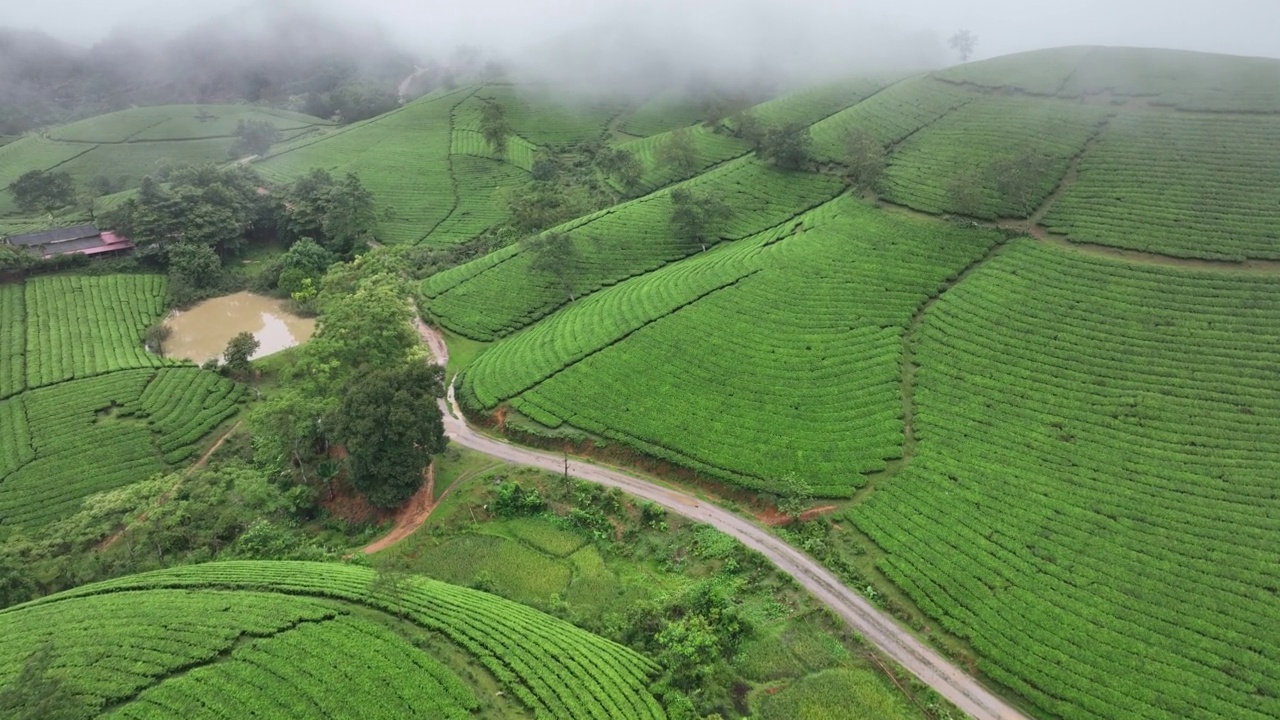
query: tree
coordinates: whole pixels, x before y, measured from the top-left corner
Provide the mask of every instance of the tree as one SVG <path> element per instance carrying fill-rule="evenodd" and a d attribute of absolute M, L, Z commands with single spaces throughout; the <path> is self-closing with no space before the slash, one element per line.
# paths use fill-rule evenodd
<path fill-rule="evenodd" d="M 208 289 L 217 283 L 222 273 L 222 264 L 216 253 L 209 246 L 190 243 L 180 243 L 167 248 L 166 255 L 172 281 L 199 290 Z"/>
<path fill-rule="evenodd" d="M 1028 217 L 1034 212 L 1036 205 L 1044 191 L 1042 183 L 1052 169 L 1052 158 L 1033 149 L 1025 149 L 1018 154 L 996 162 L 991 169 L 996 190 L 1015 210 L 1019 215 Z"/>
<path fill-rule="evenodd" d="M 166 248 L 175 244 L 204 245 L 223 257 L 235 254 L 247 245 L 251 235 L 269 225 L 271 199 L 258 191 L 264 182 L 250 166 L 240 165 L 224 169 L 211 164 L 179 168 L 161 175 L 144 178 L 137 194 L 107 216 L 108 224 L 137 243 L 142 255 L 166 259 Z"/>
<path fill-rule="evenodd" d="M 248 373 L 251 357 L 260 349 L 260 341 L 250 332 L 241 332 L 229 341 L 223 354 L 224 363 L 229 372 L 236 375 L 242 375 Z"/>
<path fill-rule="evenodd" d="M 480 126 L 482 135 L 489 144 L 495 154 L 501 155 L 506 152 L 507 137 L 513 132 L 505 116 L 505 109 L 499 102 L 489 101 L 484 104 L 481 113 Z"/>
<path fill-rule="evenodd" d="M 442 452 L 446 445 L 442 414 L 436 399 L 443 396 L 443 368 L 415 360 L 354 377 L 344 390 L 337 422 L 336 436 L 348 452 L 349 476 L 353 487 L 375 506 L 385 508 L 397 507 L 419 490 L 424 480 L 423 473 L 430 463 L 432 455 Z"/>
<path fill-rule="evenodd" d="M 670 196 L 673 208 L 670 222 L 672 231 L 676 238 L 689 243 L 697 243 L 705 251 L 714 227 L 732 216 L 732 209 L 716 195 L 709 193 L 702 193 L 683 187 L 677 187 L 671 191 Z"/>
<path fill-rule="evenodd" d="M 280 138 L 279 130 L 269 122 L 264 120 L 248 120 L 242 119 L 237 122 L 236 139 L 229 154 L 233 159 L 249 156 L 258 156 L 265 155 L 274 143 L 278 142 Z"/>
<path fill-rule="evenodd" d="M 869 191 L 874 189 L 885 171 L 888 162 L 885 147 L 870 133 L 863 129 L 855 128 L 846 135 L 845 141 L 846 163 L 850 182 L 861 191 Z"/>
<path fill-rule="evenodd" d="M 325 313 L 320 317 L 315 337 L 306 346 L 294 369 L 306 375 L 316 385 L 315 392 L 320 395 L 337 393 L 348 376 L 365 370 L 397 366 L 421 356 L 420 340 L 411 323 L 413 315 L 406 299 L 407 292 L 396 276 L 376 275 L 359 281 L 351 294 L 339 294 L 343 284 L 330 279 L 343 265 L 338 265 L 323 281 L 324 294 L 320 300 Z"/>
<path fill-rule="evenodd" d="M 811 484 L 792 471 L 781 479 L 779 491 L 783 499 L 779 504 L 779 510 L 793 520 L 799 519 L 803 512 L 813 501 L 813 494 Z"/>
<path fill-rule="evenodd" d="M 40 170 L 32 170 L 24 173 L 7 187 L 19 208 L 28 213 L 46 213 L 73 204 L 75 200 L 75 189 L 71 176 L 64 172 L 52 172 Z"/>
<path fill-rule="evenodd" d="M 30 252 L 26 248 L 0 243 L 0 273 L 25 271 L 39 262 L 37 256 Z"/>
<path fill-rule="evenodd" d="M 765 138 L 766 129 L 762 122 L 752 112 L 742 111 L 734 115 L 733 122 L 736 135 L 750 146 L 753 151 L 759 151 Z"/>
<path fill-rule="evenodd" d="M 655 159 L 658 166 L 669 169 L 681 176 L 686 176 L 696 171 L 699 167 L 697 154 L 690 132 L 687 128 L 682 128 L 670 133 L 668 137 L 659 143 L 655 151 Z"/>
<path fill-rule="evenodd" d="M 26 658 L 17 676 L 0 689 L 0 718 L 16 720 L 79 720 L 90 716 L 89 709 L 83 705 L 63 676 L 53 670 L 52 646 L 45 642 Z"/>
<path fill-rule="evenodd" d="M 977 38 L 970 30 L 964 29 L 955 33 L 948 41 L 948 46 L 959 55 L 960 61 L 963 63 L 968 62 L 974 51 L 977 42 Z"/>
<path fill-rule="evenodd" d="M 583 267 L 583 257 L 573 240 L 567 233 L 551 232 L 530 242 L 530 248 L 534 256 L 529 267 L 534 272 L 548 274 L 555 278 L 568 296 L 571 302 L 575 301 L 574 284 Z"/>
<path fill-rule="evenodd" d="M 603 172 L 617 180 L 627 194 L 635 193 L 641 186 L 643 174 L 643 165 L 635 154 L 623 149 L 615 148 L 603 150 L 597 157 L 597 164 Z"/>
<path fill-rule="evenodd" d="M 349 173 L 340 181 L 334 179 L 328 171 L 317 168 L 284 191 L 283 215 L 279 223 L 287 239 L 296 242 L 303 238 L 310 238 L 327 250 L 341 257 L 350 257 L 360 244 L 375 234 L 377 226 L 377 207 L 372 195 L 355 174 Z"/>
<path fill-rule="evenodd" d="M 765 131 L 758 150 L 759 155 L 781 168 L 794 170 L 801 169 L 808 160 L 811 138 L 808 127 L 797 121 L 780 126 L 770 127 Z"/>

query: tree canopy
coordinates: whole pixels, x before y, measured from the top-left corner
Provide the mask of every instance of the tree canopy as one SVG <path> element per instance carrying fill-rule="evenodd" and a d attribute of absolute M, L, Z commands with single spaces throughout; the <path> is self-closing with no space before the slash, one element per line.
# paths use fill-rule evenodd
<path fill-rule="evenodd" d="M 560 232 L 550 232 L 530 242 L 530 248 L 533 253 L 530 269 L 534 272 L 551 275 L 564 290 L 571 302 L 576 300 L 574 287 L 577 278 L 582 272 L 584 257 L 569 234 Z"/>
<path fill-rule="evenodd" d="M 690 243 L 696 243 L 705 251 L 715 227 L 732 216 L 732 208 L 717 195 L 692 190 L 685 187 L 677 187 L 671 191 L 672 213 L 670 223 L 673 234 L 680 240 Z"/>
<path fill-rule="evenodd" d="M 681 128 L 673 132 L 666 138 L 659 143 L 655 152 L 655 158 L 659 166 L 669 168 L 681 175 L 686 175 L 698 170 L 698 158 L 690 132 L 687 128 Z"/>
<path fill-rule="evenodd" d="M 64 172 L 36 170 L 32 170 L 22 174 L 8 186 L 18 207 L 28 213 L 46 213 L 73 204 L 75 200 L 75 189 L 71 176 Z"/>
<path fill-rule="evenodd" d="M 480 125 L 481 133 L 495 153 L 500 155 L 506 153 L 507 139 L 512 130 L 505 116 L 505 109 L 499 102 L 489 101 L 484 103 L 481 113 Z"/>
<path fill-rule="evenodd" d="M 381 368 L 354 378 L 344 390 L 336 432 L 348 455 L 349 478 L 353 486 L 375 506 L 387 508 L 397 506 L 413 495 L 423 485 L 423 475 L 433 455 L 444 451 L 446 442 L 441 411 L 435 400 L 443 395 L 443 368 L 419 362 L 405 362 L 393 367 Z"/>
<path fill-rule="evenodd" d="M 279 141 L 280 134 L 276 127 L 266 120 L 248 120 L 242 119 L 237 122 L 236 139 L 230 152 L 231 158 L 240 158 L 248 156 L 259 156 L 267 154 L 273 144 Z"/>
<path fill-rule="evenodd" d="M 372 196 L 356 175 L 349 173 L 339 180 L 323 169 L 315 169 L 284 191 L 283 215 L 279 224 L 282 234 L 291 241 L 310 238 L 327 250 L 340 256 L 350 258 L 363 243 L 376 235 L 377 221 L 376 205 Z"/>
<path fill-rule="evenodd" d="M 802 123 L 792 122 L 784 125 L 771 127 L 764 131 L 758 151 L 761 156 L 781 168 L 795 170 L 803 168 L 810 155 L 811 138 L 809 128 Z"/>

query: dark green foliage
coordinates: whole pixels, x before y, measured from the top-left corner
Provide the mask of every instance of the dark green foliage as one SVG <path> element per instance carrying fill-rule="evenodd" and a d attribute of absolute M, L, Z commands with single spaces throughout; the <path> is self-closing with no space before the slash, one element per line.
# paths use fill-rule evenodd
<path fill-rule="evenodd" d="M 641 187 L 644 169 L 643 165 L 633 152 L 616 148 L 606 148 L 596 156 L 596 161 L 602 172 L 616 180 L 626 194 L 633 194 Z"/>
<path fill-rule="evenodd" d="M 689 131 L 686 127 L 673 132 L 657 148 L 655 152 L 655 160 L 660 167 L 667 168 L 682 176 L 686 176 L 698 169 L 698 156 Z"/>
<path fill-rule="evenodd" d="M 222 264 L 214 250 L 205 245 L 182 242 L 170 246 L 165 250 L 171 278 L 171 293 L 177 298 L 189 289 L 200 290 L 208 289 L 216 284 L 222 275 Z"/>
<path fill-rule="evenodd" d="M 248 371 L 250 358 L 256 353 L 261 344 L 251 332 L 241 332 L 229 341 L 223 354 L 224 364 L 228 371 L 234 375 L 243 375 Z"/>
<path fill-rule="evenodd" d="M 622 636 L 625 642 L 655 658 L 664 670 L 661 684 L 687 692 L 699 691 L 710 677 L 724 670 L 743 641 L 754 632 L 747 619 L 741 615 L 729 589 L 715 580 L 707 580 L 692 586 L 677 596 L 637 604 L 629 610 Z"/>
<path fill-rule="evenodd" d="M 589 213 L 596 209 L 596 204 L 588 189 L 574 184 L 535 181 L 509 193 L 507 199 L 510 216 L 510 226 L 520 235 L 528 235 Z"/>
<path fill-rule="evenodd" d="M 576 298 L 574 289 L 575 281 L 583 269 L 585 258 L 574 242 L 571 236 L 566 233 L 551 232 L 531 241 L 530 246 L 535 256 L 529 266 L 533 272 L 544 273 L 554 278 L 573 302 Z"/>
<path fill-rule="evenodd" d="M 539 491 L 535 488 L 526 488 L 517 481 L 508 481 L 500 484 L 493 500 L 490 504 L 490 510 L 497 516 L 507 518 L 530 515 L 537 515 L 547 510 L 547 504 Z"/>
<path fill-rule="evenodd" d="M 874 190 L 883 175 L 888 163 L 888 158 L 884 145 L 865 129 L 854 128 L 845 136 L 845 162 L 850 182 L 858 189 L 864 191 Z"/>
<path fill-rule="evenodd" d="M 412 362 L 355 377 L 345 390 L 337 420 L 336 435 L 348 451 L 348 465 L 351 484 L 375 506 L 386 508 L 396 507 L 414 494 L 423 483 L 425 469 L 431 463 L 431 456 L 443 451 L 446 443 L 441 411 L 434 399 L 443 396 L 443 368 L 419 362 Z"/>
<path fill-rule="evenodd" d="M 753 113 L 744 110 L 733 117 L 734 133 L 755 151 L 759 151 L 765 138 L 766 128 L 760 119 Z"/>
<path fill-rule="evenodd" d="M 0 690 L 0 720 L 76 720 L 89 717 L 89 709 L 79 701 L 61 673 L 53 670 L 52 646 L 46 643 L 38 648 L 26 659 L 18 676 Z"/>
<path fill-rule="evenodd" d="M 294 241 L 310 238 L 327 250 L 339 256 L 350 257 L 365 241 L 376 234 L 377 220 L 376 206 L 372 196 L 356 175 L 349 173 L 339 181 L 326 170 L 316 169 L 296 182 L 283 193 L 285 197 L 283 216 L 278 224 L 286 238 Z"/>
<path fill-rule="evenodd" d="M 22 272 L 36 265 L 40 261 L 35 255 L 22 248 L 0 243 L 0 273 L 11 272 Z"/>
<path fill-rule="evenodd" d="M 266 154 L 274 143 L 278 142 L 280 138 L 280 132 L 273 124 L 264 120 L 242 120 L 237 123 L 236 134 L 236 141 L 233 145 L 229 155 L 233 158 L 239 158 L 256 155 L 260 156 Z"/>
<path fill-rule="evenodd" d="M 364 81 L 355 81 L 343 85 L 330 92 L 327 107 L 330 114 L 335 114 L 344 122 L 349 123 L 376 117 L 392 110 L 398 106 L 398 99 L 393 85 L 389 83 L 379 83 Z"/>
<path fill-rule="evenodd" d="M 222 258 L 235 253 L 247 245 L 250 232 L 266 223 L 270 201 L 257 190 L 264 183 L 249 166 L 239 165 L 224 170 L 211 164 L 186 167 L 144 179 L 137 195 L 126 201 L 108 216 L 109 223 L 137 243 L 142 254 L 163 257 L 168 247 L 178 244 L 209 247 Z"/>
<path fill-rule="evenodd" d="M 506 118 L 504 107 L 499 102 L 489 101 L 484 103 L 480 120 L 480 131 L 495 153 L 501 155 L 506 152 L 508 136 L 512 134 L 512 129 Z"/>
<path fill-rule="evenodd" d="M 759 155 L 782 169 L 797 170 L 804 167 L 810 156 L 811 139 L 809 128 L 801 123 L 795 122 L 769 128 L 764 132 L 758 148 Z"/>
<path fill-rule="evenodd" d="M 704 252 L 708 244 L 713 238 L 712 233 L 717 226 L 732 217 L 733 211 L 719 196 L 708 192 L 701 192 L 682 186 L 671 190 L 670 197 L 672 205 L 671 229 L 676 238 L 689 243 L 698 244 Z"/>
<path fill-rule="evenodd" d="M 40 170 L 32 170 L 24 173 L 8 186 L 18 207 L 29 213 L 40 213 L 49 212 L 72 204 L 75 200 L 75 190 L 71 176 L 64 172 L 48 172 Z"/>

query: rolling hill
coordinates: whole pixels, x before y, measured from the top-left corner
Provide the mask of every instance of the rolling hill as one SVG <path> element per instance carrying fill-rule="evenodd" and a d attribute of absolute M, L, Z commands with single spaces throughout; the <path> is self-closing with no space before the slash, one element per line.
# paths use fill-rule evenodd
<path fill-rule="evenodd" d="M 99 183 L 116 191 L 136 187 L 145 176 L 179 164 L 227 161 L 234 141 L 237 124 L 240 120 L 268 121 L 279 130 L 283 139 L 295 139 L 322 132 L 332 124 L 311 116 L 245 105 L 187 105 L 138 108 L 108 114 L 53 128 L 39 134 L 30 134 L 0 146 L 0 186 L 6 187 L 23 173 L 32 170 L 56 170 L 68 173 L 82 192 Z M 0 220 L 12 220 L 20 214 L 8 192 L 0 192 Z"/>
<path fill-rule="evenodd" d="M 465 718 L 504 702 L 503 717 L 526 710 L 537 718 L 665 718 L 665 713 L 646 687 L 657 666 L 639 654 L 542 613 L 492 595 L 423 578 L 408 578 L 389 585 L 370 569 L 322 563 L 240 561 L 183 567 L 95 584 L 0 611 L 0 687 L 16 680 L 25 660 L 43 649 L 50 669 L 63 677 L 71 697 L 97 717 L 128 718 L 257 716 L 270 717 Z M 477 678 L 512 695 L 512 701 L 477 696 Z"/>
<path fill-rule="evenodd" d="M 722 242 L 705 252 L 671 240 L 669 188 L 654 193 L 563 226 L 585 258 L 569 292 L 532 263 L 533 246 L 518 245 L 432 277 L 421 287 L 422 304 L 436 322 L 457 335 L 490 343 L 458 380 L 458 397 L 468 411 L 528 438 L 593 445 L 619 457 L 646 457 L 770 497 L 791 492 L 798 477 L 816 497 L 853 498 L 841 508 L 875 567 L 927 616 L 972 650 L 979 671 L 1026 699 L 1045 718 L 1259 718 L 1280 716 L 1280 641 L 1270 619 L 1280 615 L 1280 568 L 1269 548 L 1280 512 L 1277 385 L 1280 257 L 1279 61 L 1089 46 L 1030 53 L 904 78 L 837 109 L 810 114 L 813 165 L 805 172 L 779 172 L 748 153 L 681 182 L 724 198 L 735 214 L 713 233 Z M 838 183 L 851 131 L 874 137 L 887 152 L 887 168 L 867 198 L 850 197 Z M 760 115 L 789 116 L 766 103 Z"/>

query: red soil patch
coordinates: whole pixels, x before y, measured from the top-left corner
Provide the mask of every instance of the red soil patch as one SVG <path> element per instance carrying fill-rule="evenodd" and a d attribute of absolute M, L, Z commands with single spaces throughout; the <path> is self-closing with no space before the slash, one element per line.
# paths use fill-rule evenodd
<path fill-rule="evenodd" d="M 393 527 L 387 535 L 363 548 L 362 552 L 372 554 L 387 548 L 405 539 L 425 523 L 438 504 L 434 499 L 435 485 L 435 472 L 433 463 L 426 471 L 426 484 L 396 511 Z"/>
<path fill-rule="evenodd" d="M 755 512 L 755 516 L 763 523 L 770 526 L 784 526 L 794 522 L 792 518 L 784 514 L 776 508 L 769 507 Z M 809 509 L 802 512 L 799 517 L 799 521 L 805 522 L 827 514 L 833 513 L 838 508 L 833 505 L 828 505 Z"/>

